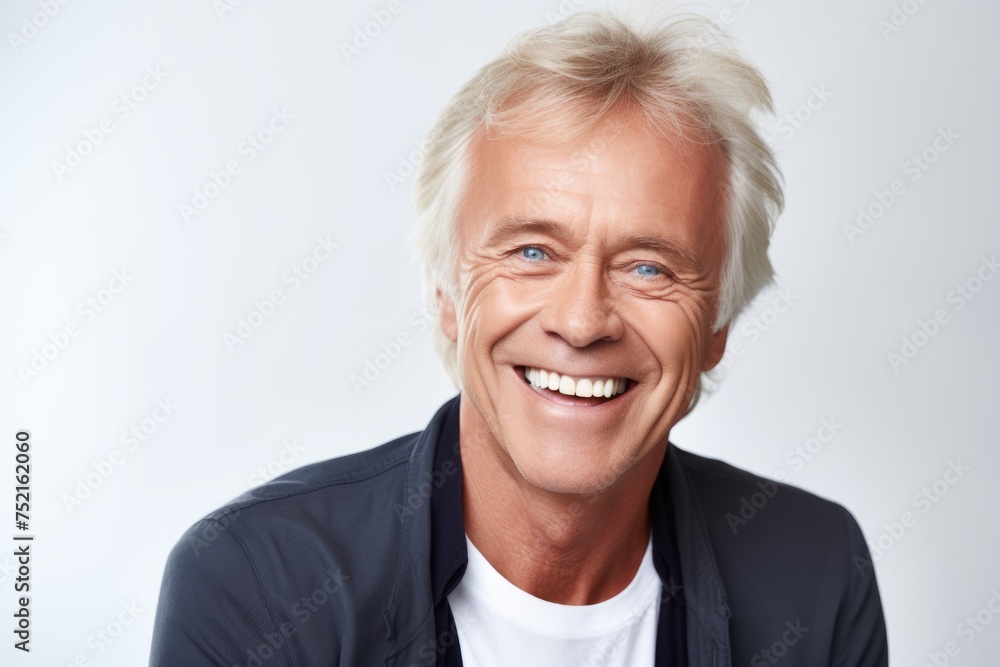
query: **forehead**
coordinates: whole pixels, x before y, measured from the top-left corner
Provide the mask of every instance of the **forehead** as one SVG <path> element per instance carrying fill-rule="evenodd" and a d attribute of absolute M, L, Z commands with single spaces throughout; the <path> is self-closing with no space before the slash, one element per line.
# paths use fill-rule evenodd
<path fill-rule="evenodd" d="M 655 128 L 642 115 L 618 113 L 608 117 L 584 133 L 571 138 L 545 139 L 540 132 L 531 137 L 510 136 L 488 139 L 486 131 L 478 130 L 470 145 L 470 179 L 460 218 L 461 235 L 465 243 L 484 244 L 498 226 L 510 227 L 511 220 L 552 222 L 564 226 L 568 235 L 583 235 L 609 242 L 622 235 L 662 235 L 685 246 L 692 254 L 713 254 L 721 240 L 726 170 L 726 159 L 722 148 L 698 135 L 688 138 Z"/>

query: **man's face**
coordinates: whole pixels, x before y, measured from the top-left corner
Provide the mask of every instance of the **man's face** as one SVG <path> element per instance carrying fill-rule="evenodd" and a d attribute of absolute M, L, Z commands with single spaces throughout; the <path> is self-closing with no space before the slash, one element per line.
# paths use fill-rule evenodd
<path fill-rule="evenodd" d="M 471 148 L 470 186 L 460 212 L 458 288 L 462 296 L 459 306 L 441 296 L 442 329 L 457 344 L 464 399 L 472 402 L 474 423 L 463 423 L 463 433 L 475 433 L 529 483 L 552 492 L 591 493 L 617 482 L 654 448 L 663 453 L 670 428 L 684 415 L 702 371 L 716 365 L 724 351 L 726 330 L 711 334 L 726 244 L 720 186 L 726 177 L 725 157 L 717 146 L 689 142 L 675 135 L 663 136 L 635 116 L 611 116 L 581 140 L 561 144 L 509 137 L 488 141 L 480 131 Z"/>

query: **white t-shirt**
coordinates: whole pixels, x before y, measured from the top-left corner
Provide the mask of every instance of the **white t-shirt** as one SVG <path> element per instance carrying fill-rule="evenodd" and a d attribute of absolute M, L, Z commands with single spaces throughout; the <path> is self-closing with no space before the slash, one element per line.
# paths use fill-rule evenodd
<path fill-rule="evenodd" d="M 565 605 L 542 600 L 520 589 L 508 581 L 495 569 L 466 537 L 469 560 L 465 575 L 447 598 L 456 623 L 463 664 L 468 667 L 653 667 L 661 587 L 661 582 L 653 564 L 651 538 L 637 573 L 627 587 L 613 598 L 593 605 Z"/>

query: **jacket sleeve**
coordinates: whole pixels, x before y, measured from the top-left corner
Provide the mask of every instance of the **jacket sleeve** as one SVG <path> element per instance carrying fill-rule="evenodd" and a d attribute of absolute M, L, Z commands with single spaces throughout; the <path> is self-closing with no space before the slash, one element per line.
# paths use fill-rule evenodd
<path fill-rule="evenodd" d="M 846 594 L 839 609 L 834 631 L 832 667 L 888 667 L 888 648 L 885 622 L 873 562 L 861 529 L 853 515 L 845 508 L 841 507 L 846 525 L 848 550 L 848 568 Z"/>
<path fill-rule="evenodd" d="M 266 664 L 270 667 L 290 665 L 280 633 L 265 603 L 259 578 L 241 540 L 217 519 L 203 519 L 191 527 L 173 549 L 168 557 L 157 607 L 149 665 L 153 667 L 169 667 L 238 666 Z"/>

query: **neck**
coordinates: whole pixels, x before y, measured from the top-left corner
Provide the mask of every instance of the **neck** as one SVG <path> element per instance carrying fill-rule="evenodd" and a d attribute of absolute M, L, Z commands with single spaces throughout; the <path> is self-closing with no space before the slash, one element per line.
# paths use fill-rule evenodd
<path fill-rule="evenodd" d="M 501 575 L 520 589 L 547 601 L 572 605 L 595 604 L 619 594 L 634 578 L 646 550 L 650 535 L 649 496 L 667 448 L 666 438 L 611 486 L 590 494 L 555 493 L 535 486 L 526 481 L 485 425 L 477 426 L 480 420 L 471 401 L 461 401 L 460 434 L 463 477 L 463 522 L 468 538 Z"/>

